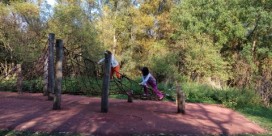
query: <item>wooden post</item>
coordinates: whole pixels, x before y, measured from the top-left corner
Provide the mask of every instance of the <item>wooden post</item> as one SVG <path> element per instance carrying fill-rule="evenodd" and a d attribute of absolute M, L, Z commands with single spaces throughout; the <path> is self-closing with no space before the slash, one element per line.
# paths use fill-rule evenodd
<path fill-rule="evenodd" d="M 176 97 L 177 112 L 180 113 L 185 114 L 185 95 L 183 91 L 182 93 L 181 86 L 177 86 L 176 88 L 177 98 Z"/>
<path fill-rule="evenodd" d="M 46 96 L 48 95 L 48 53 L 46 53 L 44 64 L 43 71 L 44 72 L 43 75 L 43 95 Z"/>
<path fill-rule="evenodd" d="M 54 79 L 54 46 L 55 34 L 51 33 L 49 35 L 48 49 L 49 53 L 48 62 L 48 89 L 47 94 L 48 92 L 47 96 L 48 94 L 48 100 L 53 100 L 53 97 L 49 95 L 51 94 L 49 93 L 54 93 L 54 82 L 55 84 Z"/>
<path fill-rule="evenodd" d="M 16 66 L 17 74 L 17 90 L 20 95 L 22 92 L 22 80 L 23 80 L 21 68 L 21 64 L 17 64 Z"/>
<path fill-rule="evenodd" d="M 109 89 L 110 77 L 111 63 L 111 59 L 112 55 L 110 51 L 107 51 L 103 54 L 105 54 L 104 69 L 103 84 L 102 89 L 101 108 L 101 112 L 106 113 L 108 112 L 108 101 Z"/>
<path fill-rule="evenodd" d="M 62 86 L 62 75 L 63 77 L 62 71 L 63 55 L 63 41 L 61 39 L 57 39 L 56 42 L 56 73 L 55 77 L 56 75 L 55 90 L 55 94 L 53 106 L 53 110 L 57 110 L 61 109 L 61 94 L 62 90 L 61 92 Z"/>
<path fill-rule="evenodd" d="M 133 96 L 133 90 L 130 90 L 127 92 L 128 98 L 127 102 L 132 103 L 133 101 L 132 94 Z"/>

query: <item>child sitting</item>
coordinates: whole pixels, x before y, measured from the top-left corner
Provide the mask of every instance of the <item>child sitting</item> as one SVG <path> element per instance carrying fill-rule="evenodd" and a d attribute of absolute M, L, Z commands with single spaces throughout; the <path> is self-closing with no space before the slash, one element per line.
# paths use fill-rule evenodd
<path fill-rule="evenodd" d="M 156 80 L 149 72 L 148 68 L 147 67 L 143 67 L 141 70 L 142 74 L 142 80 L 144 80 L 140 83 L 138 83 L 144 87 L 144 94 L 142 95 L 146 96 L 149 95 L 148 89 L 148 85 L 152 87 L 154 93 L 158 96 L 159 100 L 162 100 L 164 97 L 164 95 L 158 90 Z"/>

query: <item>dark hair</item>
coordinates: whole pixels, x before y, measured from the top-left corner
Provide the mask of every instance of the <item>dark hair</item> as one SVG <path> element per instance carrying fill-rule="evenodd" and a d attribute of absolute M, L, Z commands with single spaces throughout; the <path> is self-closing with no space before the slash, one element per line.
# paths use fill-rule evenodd
<path fill-rule="evenodd" d="M 147 67 L 144 67 L 141 69 L 143 76 L 147 76 L 149 73 L 149 71 Z"/>
<path fill-rule="evenodd" d="M 110 54 L 112 54 L 111 51 L 108 50 L 104 51 Z"/>

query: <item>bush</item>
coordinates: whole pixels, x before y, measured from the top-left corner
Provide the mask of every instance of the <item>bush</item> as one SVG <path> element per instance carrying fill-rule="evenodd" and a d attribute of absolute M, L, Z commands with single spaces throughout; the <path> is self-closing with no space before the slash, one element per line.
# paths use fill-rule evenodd
<path fill-rule="evenodd" d="M 42 93 L 43 91 L 43 82 L 41 78 L 40 79 L 30 80 L 25 81 L 24 79 L 22 86 L 22 90 L 25 91 L 33 93 Z"/>
<path fill-rule="evenodd" d="M 227 107 L 234 108 L 244 107 L 259 106 L 261 105 L 261 99 L 259 95 L 253 90 L 249 89 L 241 89 L 229 88 L 225 88 L 221 90 L 219 89 L 215 89 L 209 86 L 201 84 L 193 83 L 183 83 L 181 86 L 186 95 L 186 101 L 190 102 L 207 103 L 223 104 Z M 170 94 L 175 97 L 175 90 L 168 94 Z"/>
<path fill-rule="evenodd" d="M 0 82 L 0 87 L 1 91 L 11 91 L 16 92 L 16 80 L 12 79 L 10 80 L 4 80 Z"/>
<path fill-rule="evenodd" d="M 22 83 L 22 90 L 25 91 L 33 93 L 42 92 L 43 90 L 43 88 L 42 79 L 37 79 L 33 80 L 26 80 L 28 81 L 24 80 Z M 16 79 L 12 79 L 10 80 L 5 80 L 0 82 L 0 87 L 1 91 L 8 91 L 17 92 L 17 86 L 16 81 L 17 83 Z"/>

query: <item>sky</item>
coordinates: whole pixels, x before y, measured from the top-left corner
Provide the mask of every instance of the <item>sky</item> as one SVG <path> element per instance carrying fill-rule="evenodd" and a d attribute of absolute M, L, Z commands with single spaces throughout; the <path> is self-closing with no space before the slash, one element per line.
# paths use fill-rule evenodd
<path fill-rule="evenodd" d="M 55 0 L 47 0 L 48 4 L 52 5 L 52 7 L 55 3 Z"/>

